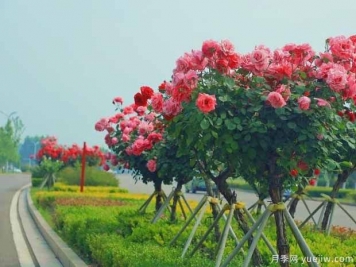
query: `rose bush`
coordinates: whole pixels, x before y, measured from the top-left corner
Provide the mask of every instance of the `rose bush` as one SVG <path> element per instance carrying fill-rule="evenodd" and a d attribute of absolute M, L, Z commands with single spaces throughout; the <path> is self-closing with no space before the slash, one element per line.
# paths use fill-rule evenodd
<path fill-rule="evenodd" d="M 289 44 L 273 51 L 262 45 L 257 47 L 250 53 L 243 55 L 236 53 L 232 44 L 228 41 L 216 42 L 211 40 L 204 42 L 201 51 L 193 51 L 180 57 L 173 72 L 172 81 L 163 83 L 160 87 L 160 92 L 154 94 L 153 108 L 157 111 L 161 110 L 165 119 L 166 130 L 176 141 L 181 152 L 192 151 L 203 170 L 207 172 L 211 170 L 210 175 L 229 202 L 234 195 L 224 187 L 227 178 L 234 173 L 241 175 L 252 184 L 258 183 L 267 189 L 274 203 L 279 203 L 282 199 L 282 190 L 289 188 L 301 182 L 304 177 L 311 177 L 314 169 L 319 168 L 326 169 L 338 164 L 330 155 L 344 152 L 345 147 L 355 143 L 351 140 L 345 144 L 339 140 L 347 138 L 337 131 L 341 127 L 345 127 L 355 120 L 353 111 L 356 92 L 355 71 L 356 46 L 355 37 L 346 38 L 342 36 L 328 39 L 328 50 L 324 53 L 316 54 L 308 44 Z M 289 253 L 283 217 L 280 212 L 276 212 L 277 233 L 279 254 L 284 255 Z M 343 118 L 336 114 L 345 109 L 345 102 L 349 105 L 347 117 Z"/>

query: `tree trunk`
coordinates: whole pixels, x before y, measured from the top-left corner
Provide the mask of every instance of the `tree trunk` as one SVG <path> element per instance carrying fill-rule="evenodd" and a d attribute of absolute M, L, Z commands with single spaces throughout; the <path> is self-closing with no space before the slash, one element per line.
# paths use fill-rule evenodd
<path fill-rule="evenodd" d="M 289 209 L 289 213 L 291 214 L 292 218 L 294 218 L 296 210 L 296 208 L 298 204 L 300 199 L 298 197 L 294 197 L 292 201 Z M 305 188 L 299 187 L 298 188 L 297 192 L 296 190 L 296 195 L 298 196 L 302 194 L 304 189 Z"/>
<path fill-rule="evenodd" d="M 171 222 L 175 222 L 177 220 L 176 216 L 177 204 L 180 198 L 181 191 L 183 183 L 180 181 L 178 181 L 177 186 L 174 191 L 173 203 L 171 209 L 170 220 Z"/>
<path fill-rule="evenodd" d="M 274 212 L 275 223 L 276 225 L 277 243 L 277 247 L 279 258 L 284 257 L 288 260 L 290 257 L 290 249 L 287 237 L 286 231 L 286 227 L 283 212 L 284 211 L 278 210 Z M 269 193 L 273 204 L 282 203 L 282 189 L 283 191 L 282 184 L 281 175 L 276 174 L 276 158 L 272 158 L 268 165 L 269 169 Z M 289 261 L 280 261 L 280 266 L 285 267 L 289 267 L 290 265 Z"/>
<path fill-rule="evenodd" d="M 217 178 L 214 182 L 215 182 L 220 192 L 224 197 L 228 203 L 236 203 L 236 194 L 232 192 L 228 185 L 226 181 L 226 179 Z M 234 216 L 243 232 L 246 234 L 250 230 L 245 218 L 243 214 L 240 210 L 235 210 L 234 215 Z M 262 257 L 258 249 L 259 248 L 256 248 L 252 257 L 252 260 L 253 266 L 262 266 L 263 262 Z M 248 241 L 248 242 L 250 246 L 253 240 L 253 236 L 251 236 Z"/>
<path fill-rule="evenodd" d="M 154 181 L 154 186 L 155 190 L 157 193 L 156 197 L 155 210 L 157 212 L 159 210 L 163 203 L 163 196 L 162 185 L 162 181 L 160 178 L 158 181 Z"/>
<path fill-rule="evenodd" d="M 207 192 L 209 196 L 214 197 L 218 197 L 216 196 L 215 196 L 214 191 L 210 182 L 208 179 L 204 179 L 206 186 Z M 214 233 L 215 239 L 217 242 L 221 239 L 220 238 L 221 233 L 220 228 L 218 223 L 214 228 Z M 212 212 L 214 220 L 218 217 L 219 211 L 217 205 L 218 204 L 210 204 L 211 208 L 212 208 Z"/>
<path fill-rule="evenodd" d="M 330 196 L 332 199 L 336 198 L 339 191 L 341 187 L 348 177 L 353 170 L 344 170 L 343 172 L 339 174 L 337 179 L 335 183 L 331 192 Z M 330 219 L 330 216 L 333 204 L 332 202 L 328 202 L 327 206 L 324 213 L 321 229 L 325 231 L 327 227 L 328 223 Z"/>

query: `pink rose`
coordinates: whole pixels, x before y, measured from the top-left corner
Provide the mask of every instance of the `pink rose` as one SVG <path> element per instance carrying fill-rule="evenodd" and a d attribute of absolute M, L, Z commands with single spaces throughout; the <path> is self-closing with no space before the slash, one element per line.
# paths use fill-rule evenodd
<path fill-rule="evenodd" d="M 317 100 L 317 105 L 322 107 L 327 106 L 325 107 L 331 108 L 331 106 L 329 102 L 323 99 L 319 98 L 315 98 L 313 99 Z"/>
<path fill-rule="evenodd" d="M 163 102 L 162 111 L 165 115 L 172 116 L 170 115 L 174 116 L 180 113 L 182 109 L 181 103 L 177 101 L 172 98 L 170 98 Z"/>
<path fill-rule="evenodd" d="M 269 63 L 269 55 L 265 49 L 257 49 L 253 51 L 250 56 L 251 58 L 251 62 L 258 71 L 259 71 L 263 70 L 267 68 Z"/>
<path fill-rule="evenodd" d="M 352 41 L 344 36 L 339 36 L 335 37 L 329 38 L 329 44 L 331 53 L 335 56 L 341 59 L 349 59 L 353 56 L 354 52 L 354 45 Z"/>
<path fill-rule="evenodd" d="M 146 165 L 149 171 L 151 172 L 155 172 L 156 170 L 156 160 L 149 160 Z"/>
<path fill-rule="evenodd" d="M 204 57 L 202 52 L 201 51 L 197 51 L 193 50 L 191 55 L 190 68 L 193 70 L 204 70 L 207 65 L 209 61 L 208 58 Z"/>
<path fill-rule="evenodd" d="M 123 104 L 123 100 L 122 97 L 115 97 L 112 102 L 114 103 L 112 104 L 120 103 L 118 104 Z"/>
<path fill-rule="evenodd" d="M 201 111 L 204 113 L 207 113 L 215 109 L 216 103 L 216 99 L 214 95 L 210 95 L 202 93 L 199 93 L 198 97 L 196 101 L 196 105 L 199 109 Z"/>
<path fill-rule="evenodd" d="M 111 140 L 111 144 L 114 145 L 118 143 L 118 141 L 117 137 L 113 137 Z"/>
<path fill-rule="evenodd" d="M 278 88 L 274 91 L 279 93 L 281 94 L 285 101 L 288 101 L 291 94 L 290 88 L 287 86 L 282 84 L 278 87 L 276 87 Z"/>
<path fill-rule="evenodd" d="M 281 94 L 277 92 L 270 92 L 267 97 L 267 101 L 271 104 L 272 107 L 276 108 L 280 108 L 286 105 L 286 102 Z"/>
<path fill-rule="evenodd" d="M 333 90 L 337 92 L 341 91 L 341 90 L 345 89 L 347 82 L 347 73 L 344 67 L 340 65 L 336 64 L 333 64 L 335 65 L 331 68 L 330 69 L 327 74 L 326 82 L 330 87 Z"/>
<path fill-rule="evenodd" d="M 310 106 L 311 100 L 310 98 L 306 96 L 303 96 L 298 99 L 299 108 L 302 110 L 308 110 Z"/>
<path fill-rule="evenodd" d="M 208 41 L 204 41 L 202 47 L 202 52 L 205 57 L 211 58 L 213 55 L 221 50 L 220 44 L 217 42 L 213 40 L 206 40 Z"/>

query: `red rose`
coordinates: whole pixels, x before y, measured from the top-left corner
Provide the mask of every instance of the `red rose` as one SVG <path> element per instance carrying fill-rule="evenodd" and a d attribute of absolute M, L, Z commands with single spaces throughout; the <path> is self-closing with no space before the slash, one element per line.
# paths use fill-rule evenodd
<path fill-rule="evenodd" d="M 298 176 L 298 171 L 296 169 L 292 169 L 290 172 L 290 175 L 294 177 Z"/>
<path fill-rule="evenodd" d="M 154 93 L 154 90 L 151 88 L 147 86 L 143 86 L 140 88 L 141 94 L 142 94 L 144 98 L 149 99 L 151 98 Z"/>
<path fill-rule="evenodd" d="M 337 114 L 342 117 L 343 117 L 344 113 L 343 111 L 338 111 Z"/>
<path fill-rule="evenodd" d="M 305 91 L 303 94 L 303 95 L 308 97 L 309 95 L 310 97 L 310 91 Z"/>
<path fill-rule="evenodd" d="M 135 105 L 138 106 L 147 106 L 147 98 L 146 98 L 140 93 L 136 93 L 134 96 Z"/>
<path fill-rule="evenodd" d="M 352 123 L 353 122 L 356 120 L 356 116 L 354 112 L 349 112 L 348 117 L 349 115 L 349 119 Z"/>
<path fill-rule="evenodd" d="M 318 176 L 319 174 L 320 176 L 320 170 L 319 169 L 315 169 L 314 171 L 314 175 Z"/>
<path fill-rule="evenodd" d="M 159 86 L 159 90 L 164 91 L 166 87 L 166 81 L 162 82 Z"/>
<path fill-rule="evenodd" d="M 309 185 L 314 186 L 316 185 L 316 179 L 313 178 L 309 180 Z"/>
<path fill-rule="evenodd" d="M 297 163 L 297 167 L 302 171 L 307 171 L 309 167 L 308 164 L 301 160 Z"/>

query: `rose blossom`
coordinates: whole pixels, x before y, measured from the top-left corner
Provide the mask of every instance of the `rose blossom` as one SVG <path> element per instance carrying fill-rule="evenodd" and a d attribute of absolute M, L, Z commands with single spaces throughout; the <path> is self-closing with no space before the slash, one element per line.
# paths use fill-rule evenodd
<path fill-rule="evenodd" d="M 112 102 L 114 103 L 112 104 L 118 103 L 123 104 L 123 98 L 121 97 L 115 97 Z"/>
<path fill-rule="evenodd" d="M 315 98 L 313 99 L 317 100 L 317 105 L 323 107 L 325 106 L 331 108 L 331 106 L 328 101 L 325 100 L 320 98 Z"/>
<path fill-rule="evenodd" d="M 144 86 L 140 87 L 140 89 L 142 96 L 146 99 L 150 99 L 154 92 L 155 91 L 151 88 L 147 86 Z"/>
<path fill-rule="evenodd" d="M 153 108 L 155 112 L 159 113 L 162 112 L 163 102 L 163 95 L 160 93 L 155 93 L 151 98 L 151 102 L 152 108 Z"/>
<path fill-rule="evenodd" d="M 146 106 L 147 104 L 147 98 L 140 93 L 136 93 L 134 96 L 134 99 L 135 105 L 140 106 Z"/>
<path fill-rule="evenodd" d="M 219 43 L 213 40 L 207 40 L 206 42 L 205 40 L 202 46 L 202 51 L 204 56 L 210 58 L 217 52 L 219 52 L 221 48 Z"/>
<path fill-rule="evenodd" d="M 272 107 L 276 108 L 280 108 L 286 105 L 286 102 L 281 94 L 277 92 L 270 92 L 267 97 L 267 101 L 271 104 Z"/>
<path fill-rule="evenodd" d="M 291 94 L 290 88 L 288 86 L 281 84 L 283 85 L 281 85 L 274 91 L 281 94 L 285 101 L 288 101 Z"/>
<path fill-rule="evenodd" d="M 335 37 L 329 38 L 329 44 L 331 53 L 335 56 L 341 59 L 348 59 L 352 57 L 354 52 L 354 45 L 352 41 L 344 36 L 339 36 Z"/>
<path fill-rule="evenodd" d="M 251 62 L 255 68 L 255 69 L 259 71 L 263 70 L 267 68 L 269 63 L 269 55 L 266 50 L 262 49 L 257 49 L 253 51 L 250 56 L 251 60 Z"/>
<path fill-rule="evenodd" d="M 149 171 L 151 172 L 155 172 L 156 170 L 156 160 L 149 160 L 146 165 Z"/>
<path fill-rule="evenodd" d="M 215 109 L 216 103 L 216 99 L 214 95 L 210 95 L 202 93 L 199 93 L 198 97 L 196 101 L 196 105 L 199 109 L 201 111 L 204 113 L 207 113 Z"/>
<path fill-rule="evenodd" d="M 330 87 L 333 90 L 337 92 L 338 92 L 346 87 L 347 81 L 347 73 L 345 69 L 345 68 L 340 65 L 336 64 L 334 64 L 332 68 L 330 68 L 327 74 L 326 82 Z"/>
<path fill-rule="evenodd" d="M 128 106 L 123 109 L 123 114 L 126 115 L 130 114 L 134 112 L 134 110 L 132 106 Z"/>
<path fill-rule="evenodd" d="M 298 99 L 299 108 L 302 110 L 308 110 L 310 106 L 311 100 L 310 98 L 306 96 L 303 96 Z"/>
<path fill-rule="evenodd" d="M 162 112 L 166 115 L 171 116 L 171 115 L 174 116 L 181 112 L 182 108 L 181 103 L 177 101 L 172 98 L 169 98 L 169 99 L 163 102 Z"/>

